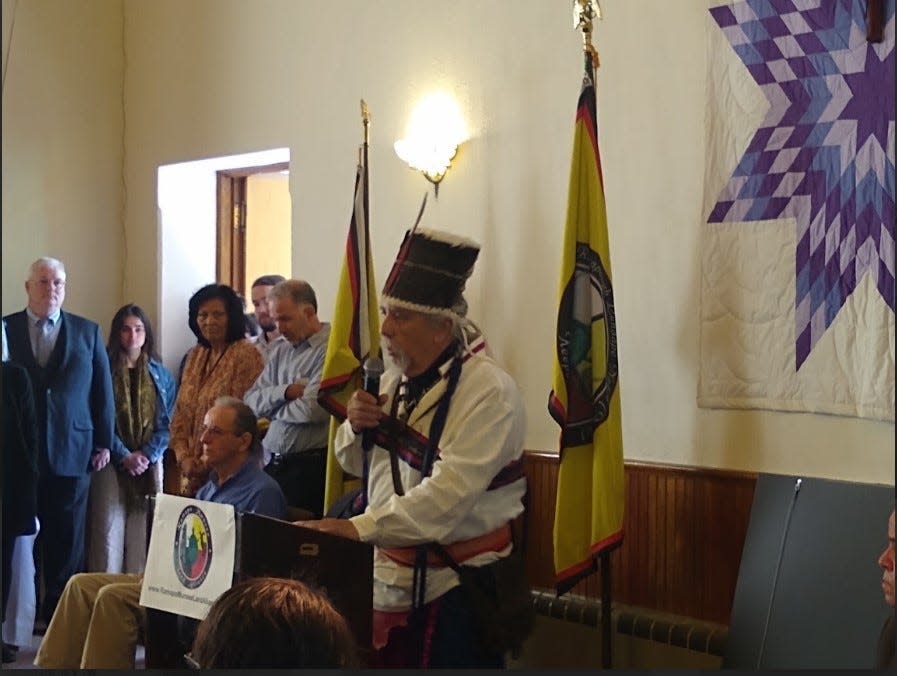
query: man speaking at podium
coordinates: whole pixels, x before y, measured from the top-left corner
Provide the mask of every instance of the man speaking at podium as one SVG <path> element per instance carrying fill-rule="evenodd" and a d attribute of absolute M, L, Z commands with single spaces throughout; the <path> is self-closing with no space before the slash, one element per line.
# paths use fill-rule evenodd
<path fill-rule="evenodd" d="M 43 668 L 62 669 L 134 669 L 138 629 L 146 624 L 144 610 L 139 604 L 143 576 L 123 574 L 83 573 L 70 578 L 36 655 L 35 664 Z M 232 397 L 220 397 L 206 414 L 202 428 L 203 459 L 212 470 L 209 480 L 197 493 L 196 499 L 231 505 L 239 512 L 252 512 L 281 519 L 286 516 L 286 500 L 277 482 L 261 469 L 261 449 L 256 416 L 246 404 Z"/>
<path fill-rule="evenodd" d="M 368 462 L 367 509 L 349 520 L 326 519 L 299 524 L 374 544 L 373 646 L 376 651 L 371 666 L 394 668 L 503 667 L 503 650 L 484 640 L 453 564 L 478 567 L 503 561 L 512 552 L 511 521 L 522 512 L 525 489 L 521 460 L 525 430 L 525 410 L 515 381 L 484 352 L 485 344 L 475 326 L 466 319 L 466 303 L 462 294 L 479 252 L 478 244 L 444 232 L 413 230 L 406 235 L 384 289 L 381 303 L 384 346 L 396 367 L 384 374 L 379 396 L 358 389 L 347 404 L 347 419 L 337 432 L 335 453 L 344 469 L 361 477 Z"/>

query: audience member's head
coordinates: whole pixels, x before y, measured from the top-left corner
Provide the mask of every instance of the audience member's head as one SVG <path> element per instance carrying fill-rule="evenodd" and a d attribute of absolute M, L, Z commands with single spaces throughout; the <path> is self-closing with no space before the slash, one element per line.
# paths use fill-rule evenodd
<path fill-rule="evenodd" d="M 268 297 L 270 311 L 279 333 L 292 343 L 297 343 L 307 339 L 322 329 L 322 325 L 317 316 L 317 304 L 315 292 L 308 282 L 295 279 L 290 279 L 279 283 L 269 292 Z"/>
<path fill-rule="evenodd" d="M 28 308 L 37 316 L 44 319 L 48 318 L 61 308 L 65 298 L 66 273 L 62 261 L 49 257 L 43 257 L 34 261 L 29 267 L 25 286 L 28 297 Z"/>
<path fill-rule="evenodd" d="M 347 668 L 359 666 L 353 637 L 344 619 L 324 596 L 296 580 L 273 578 L 254 578 L 236 584 L 217 599 L 198 628 L 191 655 L 201 669 L 266 668 Z"/>
<path fill-rule="evenodd" d="M 113 317 L 107 343 L 107 350 L 112 366 L 116 367 L 123 357 L 136 352 L 151 357 L 158 358 L 155 351 L 154 334 L 151 323 L 141 307 L 132 302 L 121 307 Z"/>
<path fill-rule="evenodd" d="M 209 284 L 198 290 L 189 300 L 189 326 L 201 345 L 219 349 L 228 344 L 245 338 L 245 320 L 243 303 L 234 289 L 224 284 Z"/>
<path fill-rule="evenodd" d="M 206 413 L 200 429 L 200 440 L 203 450 L 203 457 L 206 463 L 220 474 L 224 473 L 230 475 L 244 463 L 250 455 L 260 456 L 261 446 L 256 416 L 250 407 L 241 400 L 230 396 L 217 397 L 213 406 Z"/>
<path fill-rule="evenodd" d="M 883 571 L 882 580 L 882 588 L 886 604 L 891 608 L 895 608 L 895 512 L 892 511 L 888 524 L 888 543 L 886 547 L 879 557 L 878 562 Z"/>
<path fill-rule="evenodd" d="M 274 274 L 261 276 L 252 283 L 251 290 L 251 299 L 253 304 L 256 319 L 262 331 L 269 333 L 275 330 L 275 325 L 270 313 L 267 296 L 271 289 L 279 283 L 286 280 L 282 275 Z"/>

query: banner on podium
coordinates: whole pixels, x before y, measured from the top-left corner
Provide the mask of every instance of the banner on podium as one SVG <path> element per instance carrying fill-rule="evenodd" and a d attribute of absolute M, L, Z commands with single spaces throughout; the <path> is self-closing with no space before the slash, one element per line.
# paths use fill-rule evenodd
<path fill-rule="evenodd" d="M 158 493 L 155 500 L 153 523 L 139 605 L 203 620 L 214 600 L 232 586 L 235 556 L 236 527 L 234 506 Z"/>

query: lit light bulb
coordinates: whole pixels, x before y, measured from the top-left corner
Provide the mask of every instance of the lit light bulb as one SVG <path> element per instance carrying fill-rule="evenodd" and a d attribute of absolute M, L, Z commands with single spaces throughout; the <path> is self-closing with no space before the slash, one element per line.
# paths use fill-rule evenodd
<path fill-rule="evenodd" d="M 467 139 L 467 131 L 459 109 L 455 101 L 445 93 L 436 93 L 425 98 L 418 104 L 413 113 L 405 137 L 395 142 L 394 146 L 398 156 L 412 168 L 422 171 L 427 178 L 436 185 L 442 180 L 456 153 L 458 145 Z"/>

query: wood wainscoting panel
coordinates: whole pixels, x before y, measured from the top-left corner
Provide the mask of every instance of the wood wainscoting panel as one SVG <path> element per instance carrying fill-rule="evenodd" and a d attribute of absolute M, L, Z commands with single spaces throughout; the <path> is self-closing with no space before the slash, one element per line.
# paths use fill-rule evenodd
<path fill-rule="evenodd" d="M 612 593 L 614 601 L 728 625 L 757 477 L 755 473 L 632 462 L 624 462 L 626 496 L 623 543 L 611 556 Z M 550 453 L 526 452 L 525 466 L 528 488 L 525 530 L 527 570 L 533 588 L 554 589 L 553 531 L 558 465 L 558 455 Z M 575 586 L 572 593 L 600 599 L 600 574 L 596 573 Z"/>

